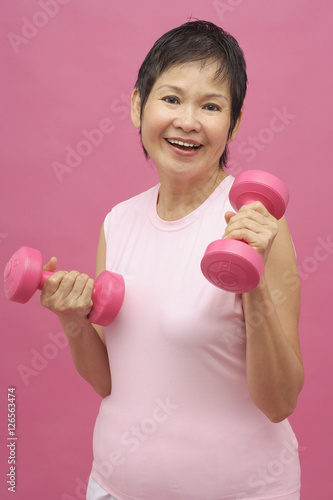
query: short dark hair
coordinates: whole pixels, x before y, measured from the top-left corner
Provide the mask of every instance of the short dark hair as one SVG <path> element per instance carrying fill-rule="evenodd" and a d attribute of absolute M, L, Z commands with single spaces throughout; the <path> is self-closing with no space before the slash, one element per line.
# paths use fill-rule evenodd
<path fill-rule="evenodd" d="M 141 118 L 148 98 L 154 84 L 159 76 L 172 66 L 189 62 L 202 61 L 203 66 L 210 61 L 216 61 L 219 65 L 215 78 L 227 79 L 230 85 L 231 101 L 231 119 L 228 138 L 230 138 L 242 109 L 244 99 L 246 94 L 247 84 L 246 64 L 243 52 L 235 38 L 221 28 L 210 22 L 199 20 L 188 22 L 167 32 L 157 40 L 147 55 L 140 68 L 135 86 L 139 93 L 141 101 Z M 220 167 L 227 166 L 228 148 L 226 147 L 220 159 Z M 144 152 L 147 158 L 148 154 L 143 145 Z"/>

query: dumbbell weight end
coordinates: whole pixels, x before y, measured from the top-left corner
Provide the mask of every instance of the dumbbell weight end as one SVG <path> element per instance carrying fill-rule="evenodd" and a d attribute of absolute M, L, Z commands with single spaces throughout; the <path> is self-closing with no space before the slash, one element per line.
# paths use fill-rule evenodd
<path fill-rule="evenodd" d="M 210 283 L 224 290 L 236 293 L 245 293 L 250 291 L 258 285 L 264 272 L 264 261 L 258 252 L 249 245 L 245 245 L 242 241 L 230 239 L 221 239 L 212 242 L 207 248 L 201 263 L 201 269 L 203 274 Z"/>
<path fill-rule="evenodd" d="M 289 200 L 289 193 L 287 188 L 283 181 L 271 173 L 259 170 L 245 171 L 238 175 L 230 191 L 229 197 L 232 207 L 237 211 L 244 205 L 249 204 L 256 201 L 260 201 L 273 216 L 279 220 L 285 213 Z"/>
<path fill-rule="evenodd" d="M 45 282 L 53 273 L 42 269 L 42 258 L 41 254 L 37 249 L 33 249 L 29 247 L 22 247 L 14 253 L 6 265 L 4 273 L 4 287 L 6 299 L 20 303 L 27 303 L 33 295 L 37 289 L 42 289 Z"/>
<path fill-rule="evenodd" d="M 89 315 L 89 322 L 103 326 L 107 326 L 113 322 L 120 310 L 124 299 L 125 285 L 124 279 L 120 274 L 104 271 L 96 278 L 92 296 L 93 307 Z"/>

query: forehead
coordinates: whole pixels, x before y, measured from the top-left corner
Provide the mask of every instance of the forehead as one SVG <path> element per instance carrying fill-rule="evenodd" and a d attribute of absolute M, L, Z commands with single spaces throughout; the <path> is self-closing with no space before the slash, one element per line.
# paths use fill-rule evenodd
<path fill-rule="evenodd" d="M 206 91 L 208 87 L 212 90 L 213 89 L 230 93 L 230 87 L 228 79 L 223 74 L 218 74 L 220 66 L 216 61 L 193 61 L 172 65 L 161 73 L 157 78 L 153 86 L 152 91 L 153 91 L 164 85 L 184 86 L 184 89 L 188 87 L 192 89 L 200 90 L 201 89 Z"/>

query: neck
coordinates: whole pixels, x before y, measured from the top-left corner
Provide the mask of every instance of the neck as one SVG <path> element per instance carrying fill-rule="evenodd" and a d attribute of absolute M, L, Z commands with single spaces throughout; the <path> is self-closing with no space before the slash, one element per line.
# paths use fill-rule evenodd
<path fill-rule="evenodd" d="M 194 182 L 193 179 L 183 180 L 182 181 L 169 179 L 160 179 L 161 184 L 157 204 L 157 212 L 160 218 L 167 221 L 179 220 L 187 215 L 203 204 L 227 175 L 221 168 L 216 172 L 207 180 Z"/>

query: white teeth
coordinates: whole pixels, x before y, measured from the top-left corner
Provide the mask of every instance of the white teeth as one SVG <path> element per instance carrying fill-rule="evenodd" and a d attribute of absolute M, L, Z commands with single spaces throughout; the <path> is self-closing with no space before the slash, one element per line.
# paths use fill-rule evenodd
<path fill-rule="evenodd" d="M 169 142 L 172 144 L 177 144 L 181 146 L 189 147 L 194 148 L 198 148 L 199 146 L 200 145 L 191 144 L 184 142 L 176 140 L 172 140 L 168 139 L 168 143 Z"/>

